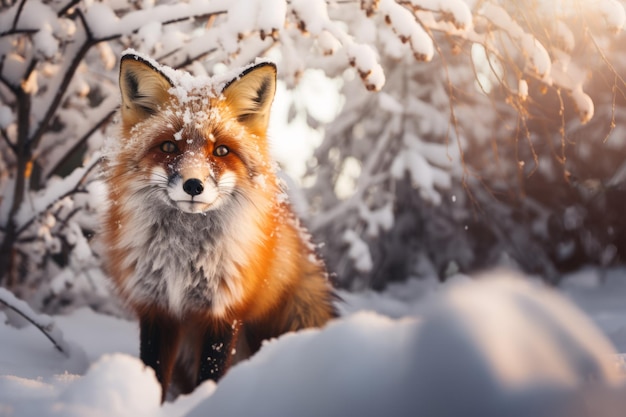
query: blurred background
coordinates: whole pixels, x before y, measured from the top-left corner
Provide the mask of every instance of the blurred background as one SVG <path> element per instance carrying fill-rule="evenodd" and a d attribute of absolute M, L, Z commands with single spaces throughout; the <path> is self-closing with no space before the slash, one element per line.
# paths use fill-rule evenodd
<path fill-rule="evenodd" d="M 99 149 L 116 132 L 115 113 L 119 100 L 117 77 L 120 52 L 130 47 L 170 66 L 201 75 L 214 75 L 264 57 L 277 62 L 280 82 L 272 114 L 270 136 L 273 152 L 290 190 L 294 206 L 310 230 L 339 288 L 384 290 L 391 282 L 429 278 L 444 281 L 451 276 L 505 265 L 538 276 L 553 285 L 565 274 L 589 266 L 604 268 L 623 265 L 626 255 L 625 91 L 624 2 L 616 0 L 505 1 L 346 0 L 180 1 L 3 0 L 0 6 L 0 284 L 42 311 L 55 312 L 86 305 L 101 311 L 120 314 L 100 266 L 98 243 L 98 210 L 106 203 L 98 171 Z"/>

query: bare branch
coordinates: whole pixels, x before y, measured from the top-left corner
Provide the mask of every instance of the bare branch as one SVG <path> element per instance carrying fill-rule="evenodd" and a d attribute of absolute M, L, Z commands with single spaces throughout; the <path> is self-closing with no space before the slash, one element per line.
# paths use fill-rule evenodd
<path fill-rule="evenodd" d="M 13 20 L 12 25 L 12 29 L 15 30 L 20 17 L 23 10 L 25 4 L 27 0 L 21 0 L 16 13 Z"/>
<path fill-rule="evenodd" d="M 2 37 L 18 35 L 22 35 L 26 34 L 26 35 L 38 33 L 39 29 L 16 29 L 14 28 L 6 31 L 0 32 L 0 38 Z"/>
<path fill-rule="evenodd" d="M 50 341 L 57 350 L 67 357 L 69 357 L 69 349 L 67 344 L 63 338 L 63 336 L 59 329 L 55 327 L 55 323 L 49 316 L 36 314 L 27 303 L 19 299 L 7 289 L 0 287 L 0 303 L 4 305 L 25 319 L 43 333 L 46 338 Z"/>
<path fill-rule="evenodd" d="M 108 122 L 115 113 L 115 107 L 105 112 L 103 117 L 99 120 L 95 122 L 90 126 L 88 130 L 84 132 L 68 150 L 65 154 L 63 158 L 59 159 L 51 168 L 46 169 L 46 178 L 50 178 L 57 170 L 67 162 L 67 160 L 73 156 L 75 151 L 85 144 L 92 134 L 99 129 Z"/>

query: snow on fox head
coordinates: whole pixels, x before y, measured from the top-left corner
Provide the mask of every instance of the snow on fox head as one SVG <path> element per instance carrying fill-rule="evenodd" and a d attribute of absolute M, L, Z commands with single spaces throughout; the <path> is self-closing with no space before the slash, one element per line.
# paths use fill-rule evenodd
<path fill-rule="evenodd" d="M 243 69 L 239 74 L 224 80 L 205 77 L 197 77 L 159 65 L 134 53 L 128 53 L 122 57 L 120 66 L 121 112 L 121 139 L 114 146 L 115 161 L 133 171 L 119 174 L 126 177 L 125 185 L 144 195 L 148 194 L 165 204 L 187 213 L 205 213 L 219 208 L 238 197 L 250 195 L 247 191 L 263 183 L 264 173 L 270 172 L 266 132 L 276 84 L 276 67 L 270 63 L 262 63 Z"/>

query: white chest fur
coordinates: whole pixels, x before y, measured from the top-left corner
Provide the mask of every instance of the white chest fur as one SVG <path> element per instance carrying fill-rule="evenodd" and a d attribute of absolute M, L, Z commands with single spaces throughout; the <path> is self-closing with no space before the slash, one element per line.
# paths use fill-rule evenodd
<path fill-rule="evenodd" d="M 220 316 L 243 296 L 243 279 L 237 271 L 237 266 L 245 266 L 248 262 L 248 255 L 251 245 L 258 241 L 259 237 L 253 219 L 227 209 L 203 214 L 184 213 L 159 203 L 150 205 L 129 199 L 124 206 L 127 210 L 127 223 L 119 226 L 125 228 L 120 245 L 126 252 L 124 267 L 130 267 L 133 273 L 124 283 L 124 291 L 132 302 L 143 304 L 156 304 L 179 316 L 183 316 L 186 311 L 210 309 L 214 314 Z"/>

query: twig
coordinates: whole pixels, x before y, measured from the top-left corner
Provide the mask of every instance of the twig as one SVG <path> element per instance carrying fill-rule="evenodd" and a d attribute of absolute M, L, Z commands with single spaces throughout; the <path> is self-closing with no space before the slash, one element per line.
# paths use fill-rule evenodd
<path fill-rule="evenodd" d="M 74 187 L 61 195 L 57 196 L 54 200 L 43 209 L 36 213 L 29 219 L 20 225 L 16 232 L 18 237 L 22 233 L 43 213 L 47 211 L 59 201 L 66 197 L 74 194 L 78 192 L 80 186 L 95 167 L 98 166 L 101 161 L 101 158 L 96 158 L 88 165 L 76 169 L 83 169 L 84 173 L 83 174 Z"/>
<path fill-rule="evenodd" d="M 0 33 L 0 38 L 3 37 L 17 35 L 30 34 L 34 34 L 40 31 L 38 30 L 40 29 L 13 29 L 1 32 Z"/>
<path fill-rule="evenodd" d="M 46 177 L 48 179 L 62 166 L 66 163 L 69 158 L 88 140 L 95 131 L 102 127 L 105 123 L 109 121 L 111 117 L 115 114 L 116 109 L 114 108 L 105 113 L 105 115 L 83 134 L 65 154 L 65 156 L 57 162 L 56 162 L 52 168 L 48 170 Z"/>
<path fill-rule="evenodd" d="M 8 290 L 4 288 L 0 288 L 0 303 L 4 305 L 21 316 L 38 329 L 48 338 L 57 350 L 69 358 L 69 353 L 66 342 L 63 339 L 62 333 L 54 327 L 54 322 L 49 316 L 36 314 L 27 303 L 19 299 L 12 293 Z"/>
<path fill-rule="evenodd" d="M 12 23 L 12 29 L 15 30 L 20 17 L 24 7 L 26 0 L 22 0 L 19 5 Z"/>
<path fill-rule="evenodd" d="M 64 6 L 57 12 L 57 16 L 60 17 L 64 15 L 74 6 L 80 2 L 80 0 L 71 0 L 69 3 Z"/>

